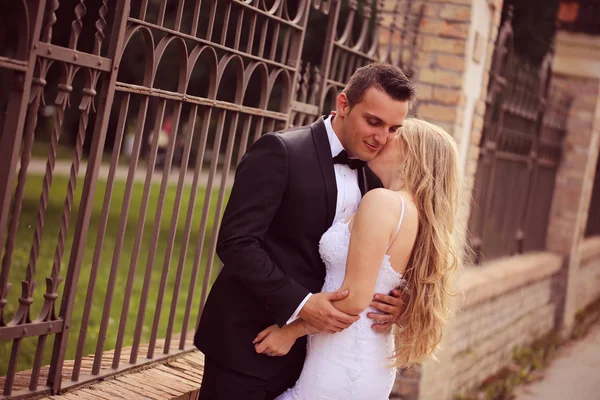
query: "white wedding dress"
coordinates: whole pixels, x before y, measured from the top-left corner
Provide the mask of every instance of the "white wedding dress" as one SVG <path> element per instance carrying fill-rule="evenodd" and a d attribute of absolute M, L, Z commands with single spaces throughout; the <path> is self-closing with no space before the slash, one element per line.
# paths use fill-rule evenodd
<path fill-rule="evenodd" d="M 394 383 L 396 369 L 392 367 L 393 339 L 391 332 L 376 332 L 371 328 L 373 321 L 367 317 L 367 313 L 376 310 L 369 308 L 360 314 L 360 319 L 344 331 L 335 334 L 319 333 L 308 338 L 307 353 L 302 372 L 294 387 L 281 394 L 276 400 L 383 400 L 388 399 Z M 320 240 L 319 250 L 326 267 L 326 276 L 322 291 L 331 292 L 340 288 L 344 279 L 350 236 L 348 222 L 340 221 L 333 224 Z M 375 293 L 387 293 L 396 288 L 403 282 L 401 274 L 392 269 L 390 262 L 390 257 L 386 254 L 381 265 L 375 288 Z M 404 203 L 402 199 L 402 212 L 398 226 L 399 230 L 404 214 Z"/>

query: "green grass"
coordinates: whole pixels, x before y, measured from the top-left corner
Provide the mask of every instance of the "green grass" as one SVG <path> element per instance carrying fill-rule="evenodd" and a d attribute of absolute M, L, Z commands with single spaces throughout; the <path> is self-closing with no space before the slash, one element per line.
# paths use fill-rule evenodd
<path fill-rule="evenodd" d="M 31 152 L 31 157 L 46 160 L 48 156 L 50 148 L 50 143 L 43 141 L 37 141 L 37 140 L 33 142 Z M 69 161 L 72 160 L 73 154 L 73 147 L 64 145 L 59 142 L 56 153 L 56 160 L 65 160 Z"/>
<path fill-rule="evenodd" d="M 145 271 L 150 253 L 155 251 L 154 264 L 143 329 L 143 342 L 148 341 L 155 312 L 158 292 L 175 201 L 176 185 L 169 185 L 165 198 L 158 245 L 153 250 L 150 243 L 154 227 L 160 184 L 154 184 L 151 188 L 140 250 L 136 270 L 126 328 L 125 345 L 131 345 L 139 307 Z M 36 222 L 43 176 L 28 176 L 26 188 L 9 278 L 13 286 L 10 292 L 5 310 L 10 319 L 16 310 L 21 292 L 20 283 L 25 277 Z M 84 354 L 92 354 L 95 350 L 112 260 L 115 248 L 125 189 L 125 181 L 117 181 L 114 186 L 107 227 L 102 250 Z M 63 212 L 68 178 L 60 176 L 53 179 L 35 276 L 37 283 L 32 308 L 32 318 L 36 318 L 43 304 L 43 294 L 45 290 L 45 278 L 50 275 Z M 105 351 L 114 348 L 136 234 L 142 203 L 143 181 L 134 185 L 122 250 L 120 256 L 115 290 L 106 342 Z M 97 186 L 77 291 L 66 355 L 66 359 L 74 358 L 79 334 L 92 263 L 107 183 L 100 180 Z M 200 188 L 197 193 L 196 205 L 192 220 L 192 231 L 189 243 L 173 332 L 180 332 L 183 319 L 205 196 L 205 188 Z M 191 187 L 186 185 L 183 193 L 174 248 L 170 261 L 170 266 L 160 322 L 159 337 L 164 337 L 168 320 L 176 272 L 182 243 Z M 218 191 L 213 191 L 199 272 L 194 294 L 189 329 L 194 329 L 198 312 L 203 279 L 212 237 Z M 83 182 L 80 178 L 76 192 L 73 210 L 62 263 L 60 276 L 65 277 L 68 264 Z M 37 337 L 22 339 L 18 366 L 19 370 L 31 368 L 37 343 Z M 0 376 L 6 374 L 12 342 L 0 342 Z M 49 363 L 54 335 L 47 342 L 43 363 Z M 215 279 L 219 259 L 215 257 L 211 281 Z M 64 287 L 64 280 L 59 287 L 58 311 Z M 179 339 L 178 335 L 173 340 L 176 345 Z"/>
<path fill-rule="evenodd" d="M 47 141 L 41 140 L 37 140 L 33 142 L 31 150 L 31 158 L 47 161 L 50 150 L 50 143 Z M 56 160 L 72 162 L 74 153 L 74 147 L 71 145 L 67 145 L 59 142 L 56 151 Z M 109 151 L 102 154 L 102 162 L 109 164 L 111 161 L 112 155 Z M 128 157 L 119 157 L 119 164 L 126 166 L 130 163 Z M 88 155 L 84 152 L 82 159 L 83 161 L 87 161 Z M 145 160 L 140 159 L 139 164 L 145 164 Z"/>

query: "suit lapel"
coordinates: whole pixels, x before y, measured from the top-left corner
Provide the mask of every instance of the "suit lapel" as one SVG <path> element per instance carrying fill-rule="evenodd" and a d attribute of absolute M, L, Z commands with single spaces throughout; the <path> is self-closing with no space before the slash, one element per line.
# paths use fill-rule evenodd
<path fill-rule="evenodd" d="M 334 170 L 330 144 L 328 139 L 323 117 L 311 124 L 311 130 L 320 166 L 326 189 L 327 213 L 327 226 L 331 226 L 333 222 L 335 215 L 337 199 L 337 187 Z"/>
<path fill-rule="evenodd" d="M 382 188 L 383 185 L 377 176 L 366 166 L 360 169 L 358 173 L 358 184 L 360 189 L 363 196 L 370 190 L 377 188 Z"/>
<path fill-rule="evenodd" d="M 366 179 L 365 169 L 360 167 L 357 171 L 357 173 L 358 185 L 362 196 L 366 195 L 365 194 L 368 190 L 368 185 Z"/>

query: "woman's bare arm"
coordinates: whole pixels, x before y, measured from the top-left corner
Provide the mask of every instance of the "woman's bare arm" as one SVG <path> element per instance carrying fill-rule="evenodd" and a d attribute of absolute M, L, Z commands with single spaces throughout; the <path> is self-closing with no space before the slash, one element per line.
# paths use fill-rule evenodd
<path fill-rule="evenodd" d="M 356 315 L 365 310 L 372 301 L 377 277 L 389 243 L 396 233 L 402 207 L 397 194 L 385 189 L 377 189 L 366 193 L 352 222 L 351 235 L 345 278 L 340 290 L 349 290 L 349 295 L 344 299 L 333 303 L 336 308 L 346 313 Z"/>

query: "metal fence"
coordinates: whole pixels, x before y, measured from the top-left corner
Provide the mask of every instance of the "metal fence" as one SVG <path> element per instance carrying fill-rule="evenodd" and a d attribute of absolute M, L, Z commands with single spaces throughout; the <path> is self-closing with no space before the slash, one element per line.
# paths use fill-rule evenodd
<path fill-rule="evenodd" d="M 191 335 L 219 265 L 214 256 L 219 222 L 230 183 L 230 173 L 248 145 L 264 132 L 310 122 L 331 104 L 355 68 L 373 61 L 386 61 L 410 70 L 420 10 L 411 0 L 386 1 L 252 0 L 87 0 L 17 0 L 4 3 L 0 21 L 0 239 L 3 248 L 0 278 L 0 364 L 4 396 L 24 397 L 68 388 L 191 350 Z M 70 139 L 69 170 L 61 175 L 58 170 L 61 142 Z M 39 137 L 48 136 L 42 168 L 32 155 Z M 35 284 L 45 278 L 45 286 Z"/>
<path fill-rule="evenodd" d="M 503 256 L 544 249 L 557 169 L 561 159 L 562 142 L 571 101 L 571 95 L 553 84 L 551 78 L 552 51 L 548 52 L 541 66 L 533 66 L 524 61 L 513 51 L 512 10 L 508 10 L 509 15 L 500 30 L 495 50 L 490 77 L 479 160 L 476 175 L 469 226 L 471 243 L 479 262 Z"/>

